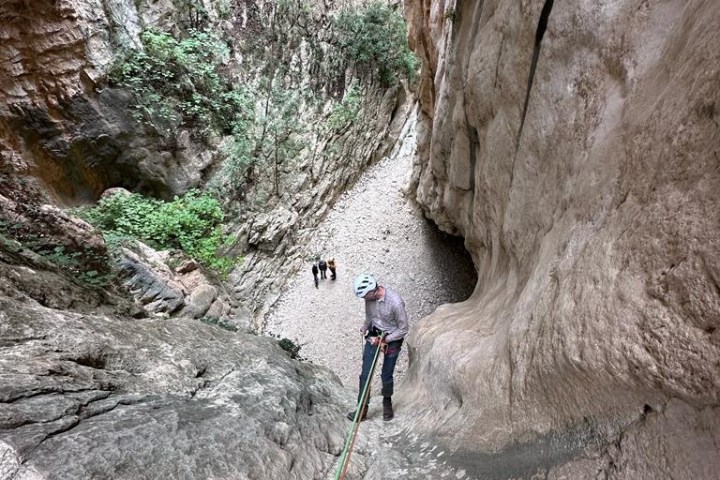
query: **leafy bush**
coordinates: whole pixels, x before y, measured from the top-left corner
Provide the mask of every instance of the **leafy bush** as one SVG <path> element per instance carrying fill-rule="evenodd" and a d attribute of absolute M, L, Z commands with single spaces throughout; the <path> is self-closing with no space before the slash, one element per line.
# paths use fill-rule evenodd
<path fill-rule="evenodd" d="M 221 226 L 224 216 L 217 199 L 209 194 L 192 191 L 181 197 L 175 197 L 172 203 L 146 198 L 138 194 L 126 194 L 120 193 L 101 200 L 96 207 L 78 210 L 78 215 L 101 230 L 110 244 L 130 238 L 138 239 L 156 248 L 163 249 L 174 248 L 182 250 L 208 267 L 225 275 L 235 263 L 235 259 L 226 257 L 220 254 L 222 247 L 230 244 L 232 238 L 222 233 Z"/>
<path fill-rule="evenodd" d="M 403 16 L 382 2 L 375 1 L 365 6 L 348 9 L 342 12 L 335 22 L 339 44 L 347 59 L 357 66 L 361 74 L 373 80 L 376 75 L 384 86 L 388 86 L 396 82 L 399 77 L 413 78 L 417 67 L 417 59 L 409 48 L 407 41 L 407 30 Z"/>
<path fill-rule="evenodd" d="M 302 347 L 291 340 L 287 338 L 282 338 L 278 343 L 281 348 L 287 352 L 292 359 L 301 359 L 299 356 L 299 352 Z"/>
<path fill-rule="evenodd" d="M 297 157 L 305 145 L 300 139 L 306 128 L 298 119 L 301 115 L 301 99 L 298 93 L 284 88 L 272 80 L 263 78 L 257 90 L 248 90 L 242 102 L 251 102 L 253 98 L 261 105 L 252 118 L 243 116 L 238 117 L 232 139 L 225 144 L 223 151 L 227 158 L 217 176 L 212 180 L 210 188 L 225 195 L 230 191 L 240 195 L 243 184 L 254 181 L 258 170 L 264 169 L 263 173 L 273 179 L 273 191 L 278 195 L 281 170 L 286 163 Z"/>
<path fill-rule="evenodd" d="M 347 91 L 342 101 L 333 108 L 328 122 L 331 129 L 338 131 L 355 122 L 361 107 L 361 98 L 359 89 L 353 84 Z"/>
<path fill-rule="evenodd" d="M 76 245 L 72 249 L 62 245 L 56 245 L 52 238 L 36 232 L 37 224 L 24 223 L 0 219 L 0 250 L 4 249 L 9 252 L 20 253 L 26 250 L 32 252 L 53 265 L 60 271 L 70 276 L 75 280 L 88 286 L 105 287 L 113 281 L 115 274 L 112 270 L 108 257 L 104 249 L 100 251 L 88 245 Z"/>
<path fill-rule="evenodd" d="M 212 129 L 227 134 L 231 133 L 238 119 L 250 106 L 241 90 L 233 86 L 220 75 L 220 69 L 229 56 L 229 48 L 210 32 L 191 31 L 188 38 L 178 40 L 168 33 L 148 29 L 141 34 L 143 49 L 129 49 L 116 59 L 108 74 L 111 85 L 127 88 L 134 94 L 135 119 L 164 133 L 168 133 L 178 125 L 192 126 L 207 135 Z"/>

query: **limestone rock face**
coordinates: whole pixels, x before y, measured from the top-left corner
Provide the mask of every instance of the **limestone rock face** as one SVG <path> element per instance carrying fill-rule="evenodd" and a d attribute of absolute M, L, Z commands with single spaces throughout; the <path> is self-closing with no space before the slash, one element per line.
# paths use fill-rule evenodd
<path fill-rule="evenodd" d="M 291 360 L 273 339 L 233 333 L 195 321 L 137 320 L 63 312 L 31 304 L 20 304 L 2 296 L 0 300 L 0 371 L 0 479 L 55 478 L 286 478 L 291 479 L 326 478 L 342 448 L 347 424 L 339 405 L 345 400 L 339 379 L 325 369 Z"/>
<path fill-rule="evenodd" d="M 249 314 L 232 317 L 222 291 L 216 291 L 194 261 L 177 262 L 175 269 L 168 269 L 165 254 L 140 245 L 134 257 L 137 274 L 146 273 L 147 289 L 135 292 L 150 313 L 157 313 L 152 304 L 165 306 L 165 312 L 185 306 L 179 315 L 205 319 L 143 318 L 148 312 L 137 308 L 111 284 L 97 286 L 70 262 L 73 245 L 86 237 L 85 258 L 97 247 L 104 253 L 105 244 L 89 227 L 58 210 L 36 202 L 42 196 L 16 186 L 12 199 L 0 195 L 0 388 L 0 480 L 79 478 L 324 478 L 333 469 L 343 446 L 347 425 L 344 414 L 354 397 L 330 371 L 291 359 L 274 339 L 236 332 L 250 330 Z M 69 247 L 65 256 L 45 252 L 44 244 Z M 37 253 L 30 248 L 36 235 L 41 238 Z M 11 188 L 0 180 L 5 192 Z M 143 283 L 135 278 L 135 288 Z"/>
<path fill-rule="evenodd" d="M 412 361 L 408 376 L 421 426 L 457 447 L 456 460 L 471 452 L 519 454 L 524 445 L 541 445 L 554 437 L 555 452 L 543 469 L 559 478 L 594 478 L 599 470 L 614 478 L 714 478 L 718 469 L 720 367 L 720 148 L 720 3 L 703 1 L 523 2 L 406 0 L 413 44 L 423 61 L 420 86 L 421 122 L 415 175 L 417 196 L 427 215 L 447 231 L 463 235 L 479 272 L 479 283 L 469 301 L 441 308 L 420 324 L 409 339 Z M 517 476 L 534 474 L 538 464 L 518 467 Z M 592 437 L 597 448 L 582 452 Z"/>
<path fill-rule="evenodd" d="M 256 218 L 249 235 L 248 243 L 256 247 L 261 250 L 271 252 L 275 251 L 283 237 L 291 230 L 298 220 L 298 216 L 297 212 L 289 210 L 282 206 L 266 214 L 260 215 Z"/>
<path fill-rule="evenodd" d="M 68 255 L 83 255 L 83 264 L 88 267 L 95 267 L 101 270 L 106 267 L 100 265 L 107 263 L 107 252 L 105 243 L 100 235 L 90 225 L 78 218 L 68 214 L 55 206 L 47 204 L 33 204 L 31 199 L 13 191 L 12 196 L 6 197 L 0 193 L 0 221 L 3 233 L 8 232 L 15 237 L 26 237 L 28 242 L 36 250 L 49 252 L 62 252 Z M 0 182 L 0 188 L 5 183 Z"/>
<path fill-rule="evenodd" d="M 143 307 L 150 312 L 173 314 L 185 305 L 185 297 L 189 293 L 179 281 L 174 273 L 166 264 L 163 258 L 159 257 L 158 253 L 144 245 L 138 245 L 139 252 L 135 252 L 127 248 L 123 248 L 121 258 L 118 263 L 120 274 L 126 287 Z"/>
<path fill-rule="evenodd" d="M 107 187 L 121 186 L 160 196 L 181 193 L 199 184 L 202 171 L 210 165 L 212 155 L 178 135 L 179 141 L 146 135 L 131 115 L 131 99 L 127 91 L 106 88 L 106 71 L 121 48 L 140 45 L 141 16 L 133 0 L 73 0 L 29 2 L 11 0 L 0 5 L 0 61 L 0 145 L 4 158 L 0 158 L 2 170 L 39 179 L 60 204 L 73 204 L 96 200 Z M 152 17 L 153 7 L 145 7 L 142 13 Z M 11 157 L 22 158 L 17 162 L 10 162 Z"/>

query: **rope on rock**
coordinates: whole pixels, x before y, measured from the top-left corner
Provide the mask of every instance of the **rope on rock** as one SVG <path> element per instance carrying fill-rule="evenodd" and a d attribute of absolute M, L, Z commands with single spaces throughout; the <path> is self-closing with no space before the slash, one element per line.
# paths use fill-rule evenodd
<path fill-rule="evenodd" d="M 344 480 L 349 466 L 349 460 L 358 430 L 359 430 L 360 418 L 364 409 L 365 409 L 370 390 L 370 386 L 379 357 L 382 341 L 386 335 L 384 331 L 380 338 L 373 360 L 370 372 L 366 380 L 360 399 L 359 399 L 352 425 L 345 442 L 338 469 L 334 480 Z"/>

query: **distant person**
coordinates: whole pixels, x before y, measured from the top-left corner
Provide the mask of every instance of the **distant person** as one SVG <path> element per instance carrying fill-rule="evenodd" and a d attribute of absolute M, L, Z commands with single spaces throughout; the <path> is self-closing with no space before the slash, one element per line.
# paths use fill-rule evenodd
<path fill-rule="evenodd" d="M 327 266 L 329 269 L 331 273 L 331 280 L 336 280 L 336 264 L 334 258 L 330 258 L 327 262 Z"/>
<path fill-rule="evenodd" d="M 327 271 L 327 264 L 325 260 L 320 259 L 318 264 L 320 273 L 320 278 L 323 279 L 327 279 L 326 273 Z"/>
<path fill-rule="evenodd" d="M 314 282 L 316 289 L 319 288 L 318 270 L 318 266 L 315 264 L 313 264 L 312 267 L 312 271 L 314 279 Z"/>
<path fill-rule="evenodd" d="M 365 337 L 362 365 L 359 381 L 358 405 L 361 401 L 365 383 L 369 380 L 370 370 L 378 348 L 382 348 L 384 353 L 381 373 L 383 404 L 383 420 L 387 421 L 392 419 L 394 415 L 391 398 L 393 394 L 394 384 L 393 375 L 395 367 L 405 337 L 409 329 L 409 324 L 404 301 L 397 292 L 389 288 L 378 285 L 374 277 L 367 274 L 361 274 L 354 280 L 354 293 L 365 300 L 365 320 L 360 329 L 361 334 Z M 368 394 L 359 416 L 360 421 L 366 419 L 370 395 L 368 386 Z M 354 420 L 356 410 L 346 415 L 350 420 Z"/>

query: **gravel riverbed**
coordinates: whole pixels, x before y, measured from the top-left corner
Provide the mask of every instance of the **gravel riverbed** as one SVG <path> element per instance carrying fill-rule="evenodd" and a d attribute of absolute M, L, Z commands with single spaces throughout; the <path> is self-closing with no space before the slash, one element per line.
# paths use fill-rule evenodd
<path fill-rule="evenodd" d="M 265 333 L 290 339 L 301 346 L 300 356 L 308 361 L 325 366 L 336 373 L 349 392 L 348 410 L 353 408 L 358 389 L 358 376 L 361 364 L 362 340 L 359 329 L 364 319 L 364 301 L 356 297 L 352 290 L 353 279 L 361 272 L 373 273 L 380 284 L 393 288 L 405 299 L 411 330 L 440 305 L 465 300 L 474 290 L 476 275 L 470 258 L 459 239 L 440 232 L 406 196 L 416 139 L 414 126 L 411 121 L 406 128 L 404 140 L 394 153 L 368 169 L 359 181 L 337 201 L 304 249 L 305 266 L 293 276 L 265 319 Z M 396 408 L 394 421 L 384 422 L 381 418 L 382 402 L 372 399 L 368 421 L 363 422 L 353 452 L 349 478 L 372 480 L 383 478 L 403 478 L 421 480 L 444 478 L 474 479 L 462 465 L 450 465 L 447 461 L 446 450 L 428 439 L 417 437 L 401 406 Z M 310 267 L 317 256 L 336 259 L 338 278 L 321 280 L 316 290 Z M 404 346 L 395 371 L 395 391 L 402 389 L 402 380 L 408 368 L 408 347 Z M 372 384 L 373 397 L 380 394 L 379 367 Z"/>
<path fill-rule="evenodd" d="M 402 144 L 391 157 L 387 157 L 371 167 L 351 189 L 344 193 L 318 228 L 313 239 L 305 248 L 306 266 L 295 274 L 265 319 L 265 331 L 269 334 L 288 338 L 301 345 L 300 356 L 311 362 L 326 366 L 337 374 L 345 386 L 356 389 L 361 360 L 362 338 L 358 332 L 364 318 L 364 301 L 353 296 L 352 281 L 361 272 L 373 273 L 379 284 L 394 288 L 404 298 L 412 329 L 414 325 L 440 305 L 465 300 L 472 292 L 476 279 L 471 259 L 464 249 L 461 240 L 439 231 L 405 195 L 412 167 L 412 154 L 415 148 L 414 128 L 408 128 Z M 337 263 L 337 280 L 321 280 L 318 289 L 314 286 L 311 266 L 316 255 L 326 259 L 333 257 Z M 396 390 L 408 366 L 407 348 L 403 347 L 395 376 Z M 375 379 L 373 394 L 379 394 L 379 380 Z"/>

